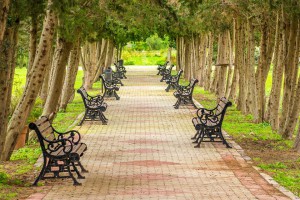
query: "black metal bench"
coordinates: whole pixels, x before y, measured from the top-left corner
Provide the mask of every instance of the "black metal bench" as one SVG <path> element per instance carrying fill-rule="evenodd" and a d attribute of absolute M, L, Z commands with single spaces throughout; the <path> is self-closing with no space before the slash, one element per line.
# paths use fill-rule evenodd
<path fill-rule="evenodd" d="M 85 111 L 84 116 L 79 124 L 80 127 L 84 121 L 102 121 L 102 122 L 105 126 L 107 123 L 107 119 L 104 115 L 103 112 L 105 112 L 107 108 L 107 105 L 104 101 L 103 103 L 104 98 L 100 95 L 94 96 L 90 96 L 87 92 L 84 87 L 82 87 L 77 90 L 77 91 L 81 96 L 84 103 L 85 109 Z"/>
<path fill-rule="evenodd" d="M 106 97 L 106 96 L 108 97 L 112 97 L 112 96 L 116 98 L 116 100 L 119 100 L 120 98 L 116 92 L 119 91 L 119 87 L 111 81 L 106 81 L 104 75 L 100 75 L 100 79 L 102 80 L 102 84 L 104 87 L 104 92 L 103 96 Z"/>
<path fill-rule="evenodd" d="M 178 109 L 181 103 L 183 102 L 185 104 L 190 103 L 196 108 L 197 108 L 193 101 L 193 91 L 195 86 L 198 81 L 197 79 L 191 79 L 190 83 L 186 86 L 183 86 L 179 85 L 177 91 L 176 91 L 173 93 L 174 95 L 177 99 L 177 101 L 174 105 L 175 109 Z"/>
<path fill-rule="evenodd" d="M 117 63 L 114 63 L 116 69 L 115 74 L 117 78 L 123 79 L 123 78 L 127 79 L 126 73 L 127 71 L 125 67 L 123 65 L 123 60 L 118 60 Z"/>
<path fill-rule="evenodd" d="M 29 123 L 29 128 L 35 131 L 37 135 L 43 155 L 43 160 L 44 160 L 42 169 L 39 175 L 32 185 L 37 186 L 38 181 L 41 180 L 53 178 L 72 178 L 74 185 L 82 185 L 76 179 L 72 173 L 75 171 L 79 179 L 84 179 L 85 177 L 81 175 L 77 168 L 78 166 L 81 168 L 81 172 L 89 172 L 81 165 L 80 159 L 83 155 L 83 154 L 87 149 L 87 145 L 80 142 L 81 138 L 80 133 L 75 130 L 68 131 L 64 133 L 60 133 L 53 128 L 50 122 L 47 117 L 40 117 L 42 118 L 33 123 Z M 46 174 L 53 174 L 49 175 Z"/>
<path fill-rule="evenodd" d="M 176 89 L 178 89 L 179 83 L 180 78 L 183 72 L 183 71 L 184 70 L 180 69 L 177 74 L 178 75 L 172 76 L 170 76 L 166 81 L 166 82 L 168 85 L 166 89 L 165 88 L 166 93 L 167 91 L 168 93 L 171 88 Z"/>
<path fill-rule="evenodd" d="M 160 81 L 161 82 L 168 80 L 172 75 L 171 75 L 173 67 L 175 66 L 173 65 L 172 65 L 167 69 L 163 70 L 161 73 L 162 77 Z"/>
<path fill-rule="evenodd" d="M 231 148 L 231 147 L 227 142 L 224 137 L 222 133 L 222 124 L 226 111 L 227 108 L 233 104 L 224 97 L 222 97 L 215 108 L 210 110 L 208 109 L 203 108 L 199 108 L 197 111 L 197 117 L 193 118 L 192 122 L 197 132 L 196 135 L 191 139 L 195 139 L 194 143 L 198 144 L 194 147 L 199 149 L 201 142 L 221 142 L 226 145 L 227 148 Z"/>
<path fill-rule="evenodd" d="M 157 69 L 158 71 L 157 75 L 162 75 L 162 73 L 166 68 L 169 62 L 170 61 L 166 61 L 163 65 L 158 65 Z"/>

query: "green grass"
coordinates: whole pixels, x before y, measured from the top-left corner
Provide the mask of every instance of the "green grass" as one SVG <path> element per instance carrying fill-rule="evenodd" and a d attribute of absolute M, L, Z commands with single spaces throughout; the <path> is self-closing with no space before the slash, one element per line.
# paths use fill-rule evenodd
<path fill-rule="evenodd" d="M 155 65 L 164 64 L 167 59 L 167 50 L 155 51 L 138 51 L 125 50 L 122 54 L 122 58 L 124 61 L 124 65 Z M 175 61 L 176 60 L 172 60 L 173 64 Z M 172 52 L 175 53 L 175 51 Z M 176 55 L 172 56 L 175 57 L 175 56 Z"/>

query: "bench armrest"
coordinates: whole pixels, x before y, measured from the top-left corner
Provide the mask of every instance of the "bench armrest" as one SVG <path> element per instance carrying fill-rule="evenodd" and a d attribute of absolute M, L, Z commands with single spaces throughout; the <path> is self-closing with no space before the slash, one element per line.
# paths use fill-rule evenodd
<path fill-rule="evenodd" d="M 199 108 L 196 113 L 197 113 L 197 115 L 199 118 L 204 115 L 214 115 L 214 114 L 213 110 L 208 109 L 204 108 Z"/>
<path fill-rule="evenodd" d="M 201 124 L 208 126 L 215 126 L 219 124 L 220 122 L 220 118 L 221 118 L 220 114 L 218 115 L 203 114 L 203 115 L 199 117 Z"/>
<path fill-rule="evenodd" d="M 69 140 L 65 138 L 61 138 L 63 139 L 52 140 L 54 141 L 48 141 L 48 144 L 46 148 L 47 153 L 52 154 L 52 155 L 56 153 L 54 152 L 61 152 L 61 151 L 66 155 L 70 154 L 72 152 L 73 148 L 73 143 Z"/>
<path fill-rule="evenodd" d="M 58 139 L 67 139 L 71 142 L 76 145 L 77 144 L 80 142 L 81 138 L 81 136 L 79 132 L 75 130 L 71 130 L 64 133 L 59 132 L 54 129 L 54 130 L 58 135 Z"/>

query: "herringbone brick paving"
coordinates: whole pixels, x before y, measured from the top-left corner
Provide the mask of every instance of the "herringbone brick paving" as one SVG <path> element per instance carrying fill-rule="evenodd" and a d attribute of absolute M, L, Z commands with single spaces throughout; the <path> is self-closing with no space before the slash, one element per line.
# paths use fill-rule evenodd
<path fill-rule="evenodd" d="M 121 99 L 117 101 L 113 99 L 107 101 L 109 105 L 105 114 L 109 120 L 108 125 L 101 125 L 97 122 L 93 122 L 90 126 L 84 123 L 82 128 L 89 127 L 82 140 L 88 145 L 88 150 L 82 160 L 89 172 L 84 180 L 79 180 L 83 186 L 74 187 L 71 180 L 55 180 L 56 184 L 49 193 L 44 196 L 44 200 L 59 199 L 63 200 L 70 199 L 85 199 L 89 200 L 100 199 L 113 199 L 122 200 L 141 199 L 184 200 L 201 199 L 205 200 L 216 199 L 228 199 L 232 200 L 251 199 L 290 199 L 262 178 L 259 173 L 255 170 L 241 157 L 236 148 L 228 149 L 221 144 L 203 143 L 200 149 L 193 148 L 190 138 L 195 132 L 190 119 L 196 114 L 193 107 L 183 106 L 177 110 L 172 107 L 176 100 L 171 93 L 164 92 L 166 85 L 159 82 L 159 77 L 153 69 L 133 67 L 128 72 L 128 79 L 123 81 L 125 85 L 119 91 Z"/>

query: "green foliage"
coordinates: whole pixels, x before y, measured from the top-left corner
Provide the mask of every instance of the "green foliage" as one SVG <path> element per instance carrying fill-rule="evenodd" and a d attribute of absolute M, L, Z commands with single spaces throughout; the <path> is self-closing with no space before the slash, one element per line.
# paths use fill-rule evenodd
<path fill-rule="evenodd" d="M 124 60 L 124 65 L 156 65 L 165 63 L 165 62 L 167 58 L 167 54 L 166 50 L 162 51 L 133 51 L 127 48 L 125 48 L 122 55 L 122 59 Z"/>
<path fill-rule="evenodd" d="M 9 175 L 7 173 L 0 171 L 0 184 L 4 184 L 8 182 L 9 178 Z"/>

